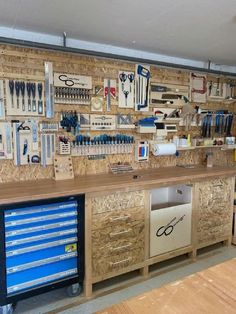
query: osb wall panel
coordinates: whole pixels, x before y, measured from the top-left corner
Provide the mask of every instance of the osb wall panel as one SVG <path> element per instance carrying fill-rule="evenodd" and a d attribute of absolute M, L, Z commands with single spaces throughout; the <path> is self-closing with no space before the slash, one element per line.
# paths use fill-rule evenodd
<path fill-rule="evenodd" d="M 232 182 L 231 178 L 221 178 L 223 179 L 218 179 L 207 182 L 203 182 L 198 186 L 199 192 L 198 214 L 197 231 L 197 241 L 199 245 L 205 242 L 214 241 L 222 237 L 230 236 L 232 227 L 232 207 L 231 190 Z"/>
<path fill-rule="evenodd" d="M 65 53 L 40 49 L 33 49 L 20 47 L 9 45 L 0 45 L 0 78 L 26 79 L 37 80 L 44 80 L 44 62 L 47 61 L 53 62 L 54 71 L 61 72 L 92 76 L 93 86 L 98 85 L 103 86 L 103 82 L 104 78 L 117 79 L 119 70 L 131 71 L 135 71 L 135 64 L 130 62 L 125 62 L 118 60 L 93 57 L 70 53 Z M 89 160 L 85 157 L 73 157 L 73 163 L 75 175 L 82 175 L 109 172 L 109 163 L 120 162 L 130 162 L 135 169 L 155 168 L 187 164 L 200 164 L 205 162 L 205 150 L 193 150 L 195 151 L 181 152 L 178 158 L 174 156 L 162 157 L 155 157 L 150 155 L 149 161 L 141 163 L 136 162 L 134 154 L 125 155 L 107 156 L 106 159 L 93 161 Z M 15 167 L 12 161 L 6 161 L 0 160 L 0 182 L 35 180 L 53 177 L 53 168 L 51 165 L 44 168 L 38 165 Z M 152 81 L 156 81 L 162 83 L 168 83 L 189 84 L 189 72 L 181 70 L 159 68 L 151 65 Z M 234 165 L 233 157 L 232 151 L 228 152 L 223 152 L 217 149 L 213 151 L 217 164 L 227 164 Z M 112 106 L 109 114 L 123 113 L 124 114 L 131 113 L 135 121 L 144 116 L 144 113 L 138 113 L 133 110 L 119 109 L 117 100 L 112 99 Z M 214 103 L 203 104 L 203 108 L 223 108 L 233 111 L 235 104 L 218 102 Z M 67 110 L 75 110 L 81 113 L 90 113 L 90 106 L 82 105 L 66 105 Z M 131 131 L 117 130 L 112 133 L 120 133 L 133 134 L 138 139 L 152 139 L 152 135 L 144 135 L 136 134 L 132 129 Z M 179 132 L 179 135 L 190 133 L 193 136 L 200 136 L 200 128 L 196 127 L 187 132 L 182 127 Z M 54 121 L 59 121 L 60 113 L 64 108 L 65 111 L 65 105 L 55 105 L 56 112 Z M 104 109 L 103 113 L 105 113 L 106 104 L 104 102 Z M 91 136 L 97 133 L 91 132 Z M 12 116 L 7 119 L 11 120 Z M 236 130 L 234 123 L 234 131 Z"/>

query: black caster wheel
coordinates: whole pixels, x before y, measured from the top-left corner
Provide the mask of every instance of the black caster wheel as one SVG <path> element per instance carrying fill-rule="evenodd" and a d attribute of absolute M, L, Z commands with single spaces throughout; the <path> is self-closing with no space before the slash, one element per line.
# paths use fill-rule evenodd
<path fill-rule="evenodd" d="M 82 291 L 82 288 L 80 284 L 78 283 L 72 285 L 68 287 L 67 288 L 67 295 L 70 297 L 74 297 L 79 296 Z"/>

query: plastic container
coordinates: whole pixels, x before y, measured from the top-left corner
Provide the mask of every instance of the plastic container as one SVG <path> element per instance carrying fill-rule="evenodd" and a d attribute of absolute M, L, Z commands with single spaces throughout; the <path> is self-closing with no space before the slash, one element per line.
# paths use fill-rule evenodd
<path fill-rule="evenodd" d="M 213 167 L 213 154 L 214 153 L 211 152 L 207 153 L 207 167 Z"/>

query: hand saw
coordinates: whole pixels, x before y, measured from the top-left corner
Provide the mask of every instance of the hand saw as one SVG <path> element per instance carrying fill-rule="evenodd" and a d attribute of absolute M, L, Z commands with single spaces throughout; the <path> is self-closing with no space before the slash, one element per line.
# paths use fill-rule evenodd
<path fill-rule="evenodd" d="M 138 88 L 139 94 L 138 92 L 139 97 L 138 100 L 138 104 L 137 109 L 139 110 L 148 106 L 148 95 L 149 87 L 150 73 L 149 69 L 146 68 L 141 65 L 138 65 L 137 69 L 138 79 Z M 145 81 L 146 79 L 146 83 Z M 142 85 L 142 89 L 141 87 Z"/>

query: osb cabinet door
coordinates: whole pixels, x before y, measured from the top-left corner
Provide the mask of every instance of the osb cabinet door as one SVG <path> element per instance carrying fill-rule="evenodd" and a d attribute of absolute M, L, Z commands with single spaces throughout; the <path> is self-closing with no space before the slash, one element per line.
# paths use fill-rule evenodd
<path fill-rule="evenodd" d="M 196 185 L 196 192 L 198 196 L 196 199 L 195 209 L 196 211 L 195 215 L 195 219 L 196 227 L 195 225 L 196 237 L 196 244 L 201 246 L 205 243 L 209 244 L 211 242 L 213 243 L 219 241 L 223 238 L 226 238 L 230 236 L 232 231 L 232 223 L 233 201 L 233 194 L 234 178 L 220 178 L 214 180 L 198 183 Z"/>

